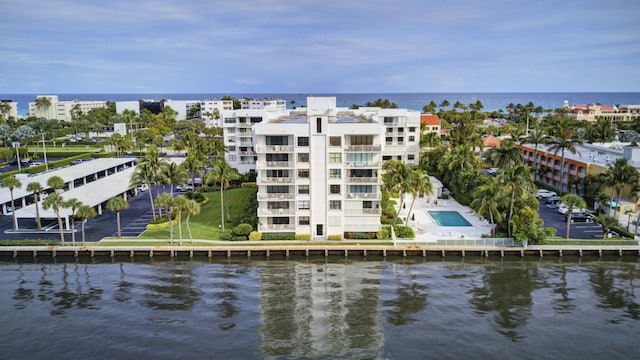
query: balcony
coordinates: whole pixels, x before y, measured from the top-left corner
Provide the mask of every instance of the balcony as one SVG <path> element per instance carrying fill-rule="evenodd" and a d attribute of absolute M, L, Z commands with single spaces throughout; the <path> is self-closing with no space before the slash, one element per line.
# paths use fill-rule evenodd
<path fill-rule="evenodd" d="M 258 208 L 258 216 L 262 217 L 267 216 L 275 216 L 290 215 L 294 215 L 296 210 L 292 209 L 272 209 Z"/>
<path fill-rule="evenodd" d="M 347 199 L 372 199 L 376 200 L 381 198 L 381 193 L 379 192 L 375 192 L 377 193 L 347 193 Z"/>
<path fill-rule="evenodd" d="M 377 177 L 347 177 L 346 181 L 347 183 L 368 184 L 379 184 L 381 180 Z"/>
<path fill-rule="evenodd" d="M 287 200 L 293 199 L 295 198 L 295 194 L 291 193 L 258 193 L 258 199 L 263 200 L 278 200 L 276 199 Z"/>
<path fill-rule="evenodd" d="M 261 168 L 291 168 L 295 167 L 293 162 L 285 161 L 257 161 L 257 166 Z"/>
<path fill-rule="evenodd" d="M 259 227 L 259 231 L 263 232 L 268 231 L 286 231 L 286 230 L 290 231 L 294 231 L 295 229 L 295 225 L 291 224 L 262 224 L 257 227 Z"/>
<path fill-rule="evenodd" d="M 269 184 L 285 184 L 285 183 L 289 184 L 294 182 L 294 178 L 288 177 L 259 177 L 257 178 L 258 182 L 258 185 Z"/>
<path fill-rule="evenodd" d="M 363 208 L 365 209 L 349 209 L 344 211 L 344 215 L 347 216 L 380 216 L 381 214 L 381 209 Z"/>
<path fill-rule="evenodd" d="M 382 146 L 380 145 L 348 145 L 350 146 L 346 146 L 344 150 L 350 152 L 377 152 L 381 151 Z"/>
<path fill-rule="evenodd" d="M 349 161 L 345 162 L 345 167 L 348 168 L 376 168 L 380 167 L 380 162 L 376 160 L 372 161 Z"/>
<path fill-rule="evenodd" d="M 241 128 L 250 128 L 254 125 L 251 123 L 238 123 L 237 126 Z"/>
<path fill-rule="evenodd" d="M 239 151 L 238 154 L 241 155 L 247 155 L 247 156 L 251 155 L 255 155 L 257 154 L 253 151 Z"/>
<path fill-rule="evenodd" d="M 293 152 L 294 148 L 293 146 L 289 145 L 258 145 L 256 146 L 255 147 L 257 152 L 260 153 L 288 153 Z"/>

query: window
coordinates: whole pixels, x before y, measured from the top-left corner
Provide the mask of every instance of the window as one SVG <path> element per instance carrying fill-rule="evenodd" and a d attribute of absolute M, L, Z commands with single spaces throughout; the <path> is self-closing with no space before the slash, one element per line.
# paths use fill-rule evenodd
<path fill-rule="evenodd" d="M 409 127 L 408 131 L 412 133 L 415 132 L 416 128 L 417 127 Z"/>
<path fill-rule="evenodd" d="M 341 169 L 329 169 L 329 177 L 333 179 L 340 179 L 341 177 Z"/>
<path fill-rule="evenodd" d="M 228 148 L 229 152 L 235 152 L 236 150 L 236 146 L 229 146 Z"/>
<path fill-rule="evenodd" d="M 271 162 L 285 162 L 289 161 L 288 154 L 282 154 L 276 153 L 278 154 L 274 154 L 268 153 L 270 154 L 266 154 L 266 161 Z"/>
<path fill-rule="evenodd" d="M 383 161 L 387 161 L 392 159 L 392 156 L 386 155 L 383 156 Z"/>
<path fill-rule="evenodd" d="M 393 132 L 393 128 L 389 127 L 387 127 L 386 130 L 387 133 L 391 133 Z"/>
<path fill-rule="evenodd" d="M 363 201 L 363 209 L 372 209 L 373 207 L 373 202 L 371 201 Z"/>
<path fill-rule="evenodd" d="M 299 185 L 298 188 L 298 194 L 309 194 L 309 185 Z"/>
<path fill-rule="evenodd" d="M 329 162 L 332 163 L 342 163 L 341 155 L 343 155 L 340 153 L 329 153 Z"/>
<path fill-rule="evenodd" d="M 394 118 L 392 117 L 384 117 L 384 124 L 389 125 L 387 124 L 392 124 L 394 122 Z"/>
<path fill-rule="evenodd" d="M 268 202 L 267 204 L 267 208 L 271 210 L 284 209 L 289 209 L 289 202 L 285 201 L 275 201 L 273 202 Z"/>
<path fill-rule="evenodd" d="M 402 145 L 404 142 L 404 138 L 402 137 L 398 137 L 397 140 L 398 145 Z"/>
<path fill-rule="evenodd" d="M 310 217 L 308 216 L 300 216 L 299 219 L 298 224 L 301 225 L 309 225 L 310 223 Z"/>
<path fill-rule="evenodd" d="M 391 145 L 393 141 L 391 140 L 394 138 L 390 137 L 386 137 L 385 140 L 387 145 Z"/>
<path fill-rule="evenodd" d="M 301 210 L 308 210 L 310 207 L 310 201 L 308 200 L 300 200 L 302 201 L 298 201 L 298 209 Z"/>
<path fill-rule="evenodd" d="M 298 162 L 303 163 L 308 163 L 309 161 L 309 153 L 298 153 L 297 160 Z"/>
<path fill-rule="evenodd" d="M 234 118 L 226 118 L 225 117 L 224 122 L 228 124 L 233 124 L 231 123 L 235 124 L 236 123 L 236 119 Z"/>
<path fill-rule="evenodd" d="M 415 160 L 415 155 L 413 154 L 408 154 L 407 159 L 410 160 Z"/>
<path fill-rule="evenodd" d="M 300 147 L 308 147 L 309 145 L 309 137 L 298 137 L 297 139 L 299 148 Z"/>
<path fill-rule="evenodd" d="M 289 171 L 287 170 L 267 170 L 267 177 L 289 177 Z"/>
<path fill-rule="evenodd" d="M 322 133 L 322 120 L 321 118 L 317 118 L 316 121 L 316 132 L 318 133 Z"/>
<path fill-rule="evenodd" d="M 288 137 L 286 136 L 266 136 L 266 145 L 288 145 Z"/>
<path fill-rule="evenodd" d="M 290 192 L 289 191 L 289 186 L 283 185 L 268 185 L 267 188 L 267 193 L 276 193 L 281 194 Z"/>
<path fill-rule="evenodd" d="M 415 142 L 415 136 L 409 136 L 408 139 L 409 142 Z"/>
<path fill-rule="evenodd" d="M 349 192 L 352 193 L 373 193 L 373 185 L 350 185 Z"/>
<path fill-rule="evenodd" d="M 236 161 L 236 155 L 229 155 L 228 158 L 230 162 L 232 162 Z"/>
<path fill-rule="evenodd" d="M 330 146 L 333 147 L 340 147 L 341 145 L 341 137 L 335 136 L 331 136 L 329 140 L 330 140 Z"/>
<path fill-rule="evenodd" d="M 330 185 L 330 194 L 340 194 L 341 192 L 341 187 L 340 185 L 332 184 L 334 185 Z"/>
<path fill-rule="evenodd" d="M 399 128 L 398 127 L 397 132 L 400 134 L 404 133 L 404 128 Z"/>
<path fill-rule="evenodd" d="M 340 210 L 341 208 L 341 201 L 339 200 L 330 200 L 329 203 L 329 208 L 332 210 Z"/>
<path fill-rule="evenodd" d="M 298 178 L 309 178 L 309 169 L 299 169 L 298 172 Z"/>
<path fill-rule="evenodd" d="M 351 145 L 373 145 L 373 136 L 371 135 L 353 135 L 351 136 L 350 137 L 350 141 Z"/>

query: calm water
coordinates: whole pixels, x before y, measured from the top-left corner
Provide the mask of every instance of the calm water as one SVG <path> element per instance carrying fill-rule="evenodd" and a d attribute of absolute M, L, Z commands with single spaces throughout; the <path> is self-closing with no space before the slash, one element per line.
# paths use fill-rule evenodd
<path fill-rule="evenodd" d="M 425 359 L 492 359 L 511 358 L 534 359 L 635 359 L 640 352 L 640 289 L 640 264 L 635 257 L 628 261 L 558 258 L 545 260 L 444 262 L 440 261 L 357 261 L 327 262 L 323 260 L 288 261 L 280 260 L 242 262 L 170 261 L 107 263 L 0 263 L 0 337 L 4 340 L 0 358 L 13 359 L 89 358 L 94 359 L 288 358 Z"/>
<path fill-rule="evenodd" d="M 58 95 L 60 100 L 90 100 L 131 101 L 141 99 L 198 100 L 216 98 L 228 95 L 238 98 L 246 97 L 255 98 L 277 98 L 295 102 L 294 106 L 301 106 L 306 104 L 306 96 L 311 95 L 321 95 L 336 96 L 337 105 L 343 107 L 349 107 L 353 104 L 361 105 L 379 98 L 386 99 L 396 103 L 399 107 L 416 110 L 422 110 L 423 106 L 433 100 L 438 104 L 443 100 L 448 100 L 452 105 L 457 101 L 467 104 L 474 103 L 479 100 L 483 103 L 485 111 L 504 110 L 508 104 L 525 104 L 532 102 L 537 106 L 541 106 L 545 109 L 560 108 L 565 100 L 572 104 L 588 104 L 599 103 L 612 105 L 625 104 L 640 104 L 640 92 L 585 92 L 583 93 L 368 93 L 364 94 L 350 93 L 324 94 L 299 94 L 267 93 L 245 94 L 223 94 L 209 93 L 187 94 L 73 94 L 41 94 L 45 95 Z M 28 102 L 34 102 L 37 94 L 0 94 L 0 99 L 8 99 L 18 102 L 18 114 L 28 114 Z M 286 106 L 291 107 L 291 103 Z"/>

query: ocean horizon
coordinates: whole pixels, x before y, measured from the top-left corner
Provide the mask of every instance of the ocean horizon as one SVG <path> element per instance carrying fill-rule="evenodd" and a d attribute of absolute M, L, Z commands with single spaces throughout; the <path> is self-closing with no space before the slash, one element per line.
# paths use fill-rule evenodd
<path fill-rule="evenodd" d="M 484 106 L 483 111 L 504 111 L 509 104 L 526 104 L 530 102 L 545 109 L 553 109 L 561 107 L 565 101 L 572 104 L 640 105 L 640 92 L 454 92 L 432 93 L 384 93 L 378 92 L 362 93 L 216 93 L 158 93 L 40 93 L 0 94 L 0 99 L 17 102 L 19 115 L 28 115 L 28 103 L 35 101 L 36 95 L 57 95 L 60 101 L 84 100 L 131 101 L 142 99 L 199 100 L 216 99 L 226 96 L 256 98 L 275 98 L 287 100 L 287 107 L 306 106 L 307 96 L 335 96 L 338 107 L 349 107 L 354 104 L 361 105 L 379 99 L 388 99 L 402 108 L 421 111 L 423 107 L 431 101 L 439 103 L 446 99 L 450 102 L 451 106 L 458 101 L 467 104 L 481 101 Z"/>

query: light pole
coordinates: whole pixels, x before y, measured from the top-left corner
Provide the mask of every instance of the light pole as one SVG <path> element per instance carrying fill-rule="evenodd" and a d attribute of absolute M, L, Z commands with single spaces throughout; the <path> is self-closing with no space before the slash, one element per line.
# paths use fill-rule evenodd
<path fill-rule="evenodd" d="M 44 133 L 41 133 L 42 137 L 42 141 L 44 157 L 45 166 L 45 170 L 48 171 L 48 165 L 46 152 L 46 148 L 44 136 Z"/>
<path fill-rule="evenodd" d="M 12 144 L 13 146 L 16 150 L 16 156 L 17 160 L 18 170 L 21 171 L 21 163 L 19 155 L 19 149 L 20 143 L 18 142 L 13 142 Z"/>

